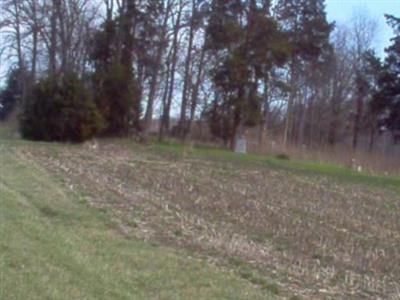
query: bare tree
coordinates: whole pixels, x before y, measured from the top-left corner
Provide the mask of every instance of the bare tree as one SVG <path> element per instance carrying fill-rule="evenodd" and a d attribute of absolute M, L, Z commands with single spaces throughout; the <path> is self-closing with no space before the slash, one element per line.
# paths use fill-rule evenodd
<path fill-rule="evenodd" d="M 169 81 L 168 91 L 166 94 L 166 98 L 163 107 L 162 117 L 159 130 L 159 139 L 162 140 L 164 136 L 165 131 L 168 131 L 170 126 L 170 113 L 175 85 L 175 77 L 178 58 L 179 45 L 180 43 L 179 36 L 181 29 L 181 22 L 183 10 L 185 6 L 185 2 L 183 0 L 179 0 L 179 2 L 174 13 L 175 17 L 172 22 L 173 26 L 172 35 L 171 56 L 170 65 L 169 70 L 170 68 Z"/>
<path fill-rule="evenodd" d="M 351 34 L 351 39 L 353 42 L 351 46 L 351 50 L 353 71 L 355 75 L 354 82 L 357 90 L 354 94 L 354 119 L 353 128 L 352 147 L 354 151 L 357 148 L 363 113 L 364 113 L 365 100 L 367 91 L 366 84 L 361 75 L 364 62 L 364 54 L 372 48 L 377 32 L 378 24 L 376 20 L 370 18 L 368 15 L 361 13 L 353 17 L 352 23 L 350 28 Z"/>
<path fill-rule="evenodd" d="M 147 138 L 148 131 L 150 127 L 153 117 L 154 104 L 157 88 L 162 61 L 162 58 L 168 42 L 167 40 L 168 22 L 172 8 L 172 0 L 167 0 L 165 3 L 164 12 L 163 10 L 164 15 L 162 19 L 161 29 L 161 33 L 158 41 L 158 45 L 156 51 L 156 56 L 152 72 L 150 83 L 148 99 L 147 106 L 144 118 L 143 133 L 143 137 Z"/>
<path fill-rule="evenodd" d="M 334 146 L 337 142 L 339 132 L 343 123 L 345 123 L 346 104 L 348 104 L 351 98 L 353 86 L 352 83 L 353 76 L 352 63 L 351 65 L 352 59 L 349 47 L 349 39 L 350 37 L 348 28 L 343 27 L 338 27 L 334 33 L 333 41 L 334 49 L 330 70 L 331 74 L 331 79 L 329 83 L 330 94 L 329 101 L 330 114 L 328 120 L 329 120 L 328 135 L 328 144 Z"/>

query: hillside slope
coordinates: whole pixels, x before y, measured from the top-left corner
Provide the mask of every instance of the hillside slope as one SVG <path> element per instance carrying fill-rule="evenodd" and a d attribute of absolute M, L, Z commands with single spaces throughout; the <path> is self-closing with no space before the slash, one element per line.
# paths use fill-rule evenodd
<path fill-rule="evenodd" d="M 23 258 L 29 261 L 26 252 L 19 253 L 14 249 L 32 248 L 37 260 L 31 270 L 39 269 L 38 284 L 63 295 L 65 289 L 48 280 L 71 281 L 72 279 L 45 276 L 48 270 L 69 270 L 68 277 L 77 271 L 80 275 L 77 299 L 87 294 L 97 299 L 109 289 L 121 298 L 137 293 L 137 299 L 250 299 L 273 297 L 313 299 L 342 298 L 350 299 L 373 298 L 397 299 L 400 288 L 400 249 L 400 199 L 398 178 L 376 178 L 365 175 L 349 174 L 344 170 L 321 166 L 312 166 L 248 156 L 238 156 L 210 149 L 205 149 L 182 156 L 179 149 L 166 145 L 141 146 L 127 141 L 115 140 L 103 141 L 98 144 L 70 145 L 35 143 L 7 140 L 2 147 L 3 172 L 1 182 L 6 194 L 6 214 L 16 214 L 18 218 L 8 217 L 8 240 L 23 240 L 14 246 L 1 245 L 17 259 Z M 25 227 L 36 228 L 28 224 L 20 225 L 11 220 L 23 218 L 23 214 L 35 216 L 25 222 L 39 222 L 49 226 L 25 237 L 13 238 Z M 6 285 L 10 292 L 21 264 L 9 263 Z M 54 267 L 46 259 L 42 265 L 39 258 L 48 250 L 41 247 L 61 250 L 52 256 L 61 264 Z M 42 246 L 47 239 L 50 245 Z"/>
<path fill-rule="evenodd" d="M 23 153 L 45 149 L 56 155 L 57 151 L 65 151 L 61 146 L 35 145 L 23 142 L 1 141 L 0 148 L 0 299 L 10 300 L 15 299 L 150 299 L 273 299 L 271 294 L 226 269 L 222 269 L 202 259 L 191 257 L 187 251 L 177 251 L 167 247 L 153 245 L 125 235 L 119 231 L 114 221 L 108 219 L 107 213 L 89 206 L 85 195 L 62 183 L 63 177 L 53 176 Z"/>

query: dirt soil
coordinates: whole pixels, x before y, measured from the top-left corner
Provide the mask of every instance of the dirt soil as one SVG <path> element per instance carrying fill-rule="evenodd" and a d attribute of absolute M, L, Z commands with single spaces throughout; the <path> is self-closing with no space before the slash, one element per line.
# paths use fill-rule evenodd
<path fill-rule="evenodd" d="M 294 172 L 266 166 L 195 157 L 177 158 L 144 146 L 132 146 L 109 142 L 71 146 L 50 148 L 40 147 L 20 149 L 18 154 L 33 161 L 64 181 L 69 188 L 77 191 L 93 206 L 106 212 L 123 234 L 136 236 L 152 242 L 186 250 L 190 253 L 203 257 L 224 268 L 230 268 L 240 273 L 241 268 L 249 268 L 277 285 L 280 297 L 296 299 L 399 299 L 400 295 L 400 195 L 394 191 L 360 184 L 336 182 L 331 178 Z M 247 276 L 257 284 L 253 276 Z"/>

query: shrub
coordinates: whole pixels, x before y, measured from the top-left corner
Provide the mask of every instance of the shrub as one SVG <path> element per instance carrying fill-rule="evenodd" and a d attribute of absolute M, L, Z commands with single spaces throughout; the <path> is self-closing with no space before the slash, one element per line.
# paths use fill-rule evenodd
<path fill-rule="evenodd" d="M 279 153 L 281 154 L 277 154 L 276 157 L 277 159 L 284 160 L 290 160 L 290 159 L 289 155 L 284 153 Z"/>
<path fill-rule="evenodd" d="M 64 76 L 59 82 L 54 78 L 48 78 L 41 81 L 34 87 L 32 92 L 24 105 L 20 120 L 20 128 L 22 136 L 27 139 L 49 141 L 64 141 L 81 142 L 92 137 L 100 131 L 103 125 L 103 120 L 89 92 L 81 80 L 80 80 L 73 74 Z"/>

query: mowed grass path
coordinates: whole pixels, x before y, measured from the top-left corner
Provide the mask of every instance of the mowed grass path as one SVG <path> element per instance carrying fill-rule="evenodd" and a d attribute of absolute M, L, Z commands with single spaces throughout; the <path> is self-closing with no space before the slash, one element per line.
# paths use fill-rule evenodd
<path fill-rule="evenodd" d="M 102 212 L 88 206 L 86 200 L 76 192 L 68 190 L 59 182 L 61 178 L 53 178 L 39 166 L 18 156 L 18 149 L 31 143 L 0 140 L 0 300 L 23 299 L 211 299 L 273 299 L 270 295 L 231 272 L 225 271 L 199 259 L 191 258 L 187 253 L 160 246 L 155 246 L 133 238 L 128 238 L 121 234 Z"/>

